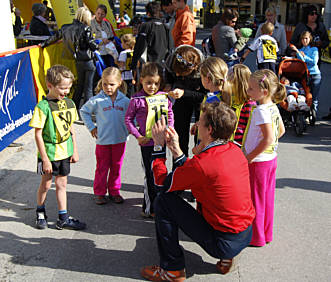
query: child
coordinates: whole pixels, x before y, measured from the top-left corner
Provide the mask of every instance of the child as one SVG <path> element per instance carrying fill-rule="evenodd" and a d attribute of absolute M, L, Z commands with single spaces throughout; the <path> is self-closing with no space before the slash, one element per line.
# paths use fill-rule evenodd
<path fill-rule="evenodd" d="M 273 238 L 273 225 L 274 203 L 275 186 L 276 176 L 278 139 L 285 133 L 284 125 L 277 106 L 274 104 L 284 100 L 286 93 L 285 86 L 279 83 L 277 76 L 271 70 L 259 70 L 251 75 L 249 82 L 248 95 L 259 104 L 253 112 L 244 147 L 244 152 L 249 163 L 250 179 L 252 198 L 256 211 L 256 217 L 253 223 L 253 233 L 251 243 L 254 246 L 263 246 L 267 243 L 271 242 Z"/>
<path fill-rule="evenodd" d="M 226 79 L 228 73 L 228 69 L 227 65 L 221 58 L 215 57 L 209 57 L 201 64 L 200 69 L 201 81 L 204 88 L 210 91 L 204 98 L 202 102 L 202 106 L 205 103 L 210 103 L 223 101 L 230 106 L 231 104 L 231 97 L 229 93 L 225 89 L 227 84 Z M 196 135 L 198 127 L 198 121 L 192 126 L 190 131 L 191 135 Z M 192 152 L 197 155 L 203 148 L 198 141 L 199 144 L 193 148 Z"/>
<path fill-rule="evenodd" d="M 96 152 L 95 150 L 97 164 L 96 166 L 95 177 L 93 186 L 96 204 L 102 205 L 107 203 L 106 197 L 107 189 L 109 194 L 109 199 L 118 204 L 123 203 L 123 199 L 119 191 L 121 187 L 121 169 L 123 161 L 128 134 L 124 120 L 125 114 L 129 104 L 129 99 L 121 92 L 125 90 L 125 85 L 121 78 L 121 72 L 115 67 L 105 68 L 102 74 L 102 77 L 95 90 L 98 94 L 85 103 L 80 111 L 82 119 L 93 137 L 96 138 Z M 96 126 L 92 120 L 92 114 L 96 115 Z"/>
<path fill-rule="evenodd" d="M 125 34 L 121 36 L 121 38 L 122 46 L 125 50 L 120 53 L 119 58 L 117 63 L 119 67 L 119 68 L 122 72 L 122 79 L 126 82 L 127 86 L 127 94 L 126 92 L 127 97 L 131 98 L 131 97 L 134 92 L 134 87 L 133 74 L 131 69 L 131 65 L 133 53 L 134 46 L 136 41 L 134 36 L 131 34 Z"/>
<path fill-rule="evenodd" d="M 310 74 L 311 82 L 311 90 L 314 109 L 317 113 L 319 92 L 321 84 L 321 71 L 319 70 L 318 63 L 319 58 L 318 51 L 318 47 L 311 47 L 310 45 L 312 42 L 312 34 L 308 31 L 304 31 L 301 35 L 301 41 L 302 47 L 299 51 L 292 43 L 290 46 L 296 53 L 297 57 L 306 63 Z"/>
<path fill-rule="evenodd" d="M 282 76 L 280 80 L 281 83 L 285 85 L 287 93 L 287 95 L 286 99 L 288 103 L 288 105 L 287 110 L 291 112 L 297 110 L 297 109 L 305 111 L 309 111 L 310 107 L 306 104 L 306 94 L 301 84 L 297 82 L 290 83 L 290 80 L 284 76 Z"/>
<path fill-rule="evenodd" d="M 157 63 L 147 63 L 143 66 L 140 78 L 140 82 L 143 89 L 132 96 L 125 118 L 125 123 L 130 133 L 136 137 L 138 142 L 141 147 L 142 161 L 143 168 L 145 171 L 145 180 L 143 210 L 141 214 L 144 217 L 153 217 L 154 215 L 153 202 L 156 196 L 156 194 L 151 166 L 152 161 L 151 156 L 153 151 L 162 151 L 165 149 L 154 146 L 151 133 L 152 127 L 155 123 L 163 114 L 167 116 L 168 125 L 173 127 L 174 119 L 173 121 L 172 103 L 167 97 L 164 92 L 159 92 L 162 76 L 162 70 Z M 139 128 L 136 127 L 135 120 L 136 120 Z"/>
<path fill-rule="evenodd" d="M 241 59 L 241 62 L 243 62 L 250 52 L 257 50 L 257 57 L 258 69 L 271 69 L 275 74 L 276 70 L 276 64 L 278 49 L 278 45 L 276 40 L 272 36 L 274 30 L 274 26 L 271 22 L 267 22 L 263 24 L 261 29 L 262 35 L 255 39 L 248 47 Z"/>
<path fill-rule="evenodd" d="M 246 136 L 248 127 L 247 126 L 253 107 L 256 105 L 256 102 L 250 99 L 247 94 L 248 88 L 248 83 L 251 73 L 250 69 L 246 66 L 242 64 L 238 64 L 233 67 L 233 69 L 231 77 L 230 82 L 232 86 L 232 108 L 236 111 L 237 121 L 236 129 L 233 136 L 233 140 L 237 145 L 242 146 L 244 136 Z"/>
<path fill-rule="evenodd" d="M 46 84 L 49 91 L 45 99 L 39 102 L 35 108 L 34 113 L 29 125 L 35 128 L 35 137 L 38 150 L 38 164 L 37 173 L 42 175 L 41 182 L 37 194 L 37 212 L 36 227 L 39 229 L 44 229 L 48 227 L 45 206 L 45 202 L 48 190 L 51 188 L 53 174 L 55 176 L 56 196 L 57 198 L 59 217 L 56 224 L 57 229 L 67 228 L 77 230 L 81 230 L 86 228 L 86 224 L 68 216 L 67 209 L 67 197 L 66 192 L 67 176 L 70 172 L 70 162 L 76 163 L 79 158 L 77 150 L 76 140 L 74 130 L 72 126 L 73 122 L 77 120 L 78 115 L 74 103 L 71 99 L 66 98 L 70 91 L 74 77 L 70 70 L 66 67 L 61 65 L 55 65 L 47 70 L 46 80 Z"/>

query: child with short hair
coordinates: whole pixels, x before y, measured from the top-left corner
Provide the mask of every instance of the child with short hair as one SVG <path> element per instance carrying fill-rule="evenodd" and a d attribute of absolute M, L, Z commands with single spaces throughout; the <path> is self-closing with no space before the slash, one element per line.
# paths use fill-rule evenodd
<path fill-rule="evenodd" d="M 37 104 L 29 125 L 35 128 L 35 138 L 38 151 L 38 162 L 37 173 L 42 175 L 41 182 L 37 194 L 37 212 L 36 227 L 40 229 L 48 228 L 45 204 L 47 193 L 51 187 L 52 181 L 52 176 L 55 176 L 56 196 L 57 198 L 59 217 L 56 224 L 57 229 L 67 228 L 77 230 L 81 230 L 86 228 L 86 224 L 69 216 L 67 210 L 67 196 L 66 192 L 67 176 L 70 172 L 70 162 L 75 163 L 79 159 L 76 142 L 75 133 L 72 126 L 73 122 L 77 120 L 78 116 L 74 102 L 66 97 L 70 91 L 74 77 L 72 73 L 67 67 L 60 65 L 55 65 L 47 70 L 46 83 L 49 92 L 45 98 Z"/>
<path fill-rule="evenodd" d="M 251 190 L 253 203 L 256 211 L 256 216 L 253 223 L 253 232 L 252 239 L 250 244 L 254 246 L 262 246 L 272 241 L 273 236 L 274 199 L 276 180 L 277 156 L 278 139 L 285 133 L 284 125 L 276 103 L 283 101 L 286 96 L 285 86 L 280 83 L 277 76 L 270 70 L 258 70 L 251 75 L 249 82 L 248 95 L 254 100 L 258 102 L 258 106 L 254 109 L 249 126 L 246 140 L 243 145 L 245 154 L 249 164 Z"/>
<path fill-rule="evenodd" d="M 241 62 L 243 62 L 250 52 L 257 50 L 257 59 L 258 69 L 269 69 L 276 73 L 276 66 L 277 54 L 279 50 L 277 42 L 272 36 L 274 30 L 274 26 L 271 22 L 267 22 L 263 24 L 261 29 L 262 35 L 255 39 L 248 47 L 244 54 L 241 58 Z"/>
<path fill-rule="evenodd" d="M 124 200 L 120 194 L 121 182 L 121 169 L 123 162 L 128 134 L 124 120 L 125 116 L 130 100 L 126 97 L 124 93 L 126 89 L 125 84 L 122 79 L 120 69 L 113 67 L 105 69 L 99 82 L 95 90 L 98 94 L 85 103 L 82 107 L 80 111 L 82 119 L 93 137 L 96 138 L 96 148 L 95 153 L 97 162 L 93 187 L 94 191 L 96 205 L 102 205 L 107 203 L 106 194 L 108 189 L 109 199 L 117 204 L 121 204 Z M 96 126 L 91 117 L 94 113 L 96 117 Z"/>
<path fill-rule="evenodd" d="M 159 91 L 162 80 L 162 68 L 156 63 L 149 62 L 144 64 L 140 76 L 140 82 L 143 89 L 132 96 L 125 118 L 125 122 L 129 132 L 134 136 L 135 136 L 141 149 L 143 168 L 145 172 L 144 195 L 143 208 L 141 215 L 144 217 L 154 217 L 154 210 L 153 203 L 156 196 L 156 190 L 154 184 L 153 174 L 151 168 L 153 151 L 164 151 L 165 148 L 154 146 L 151 133 L 152 127 L 162 115 L 167 116 L 167 122 L 169 126 L 173 126 L 174 122 L 172 108 L 172 104 L 166 93 Z"/>
<path fill-rule="evenodd" d="M 127 85 L 127 92 L 126 94 L 130 99 L 134 92 L 134 86 L 135 82 L 133 79 L 133 73 L 131 69 L 131 65 L 133 54 L 133 52 L 136 40 L 133 34 L 125 34 L 121 36 L 121 38 L 122 46 L 124 50 L 120 52 L 119 58 L 117 62 L 119 68 L 122 72 L 122 78 L 125 82 Z"/>

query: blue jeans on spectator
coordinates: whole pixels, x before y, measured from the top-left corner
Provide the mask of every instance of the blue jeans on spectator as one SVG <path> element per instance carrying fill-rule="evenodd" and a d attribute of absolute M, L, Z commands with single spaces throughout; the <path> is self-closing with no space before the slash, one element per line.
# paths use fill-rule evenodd
<path fill-rule="evenodd" d="M 93 80 L 96 69 L 93 59 L 88 61 L 76 61 L 76 66 L 78 79 L 76 88 L 73 96 L 73 100 L 76 106 L 77 110 L 80 108 L 80 103 L 84 93 L 84 103 L 90 99 L 93 95 Z"/>
<path fill-rule="evenodd" d="M 220 259 L 231 259 L 240 253 L 243 249 L 249 245 L 252 235 L 252 226 L 247 227 L 246 230 L 239 233 L 228 233 L 215 230 L 204 218 L 198 211 L 174 192 L 166 193 L 161 192 L 157 196 L 154 202 L 155 220 L 156 234 L 158 247 L 160 258 L 160 267 L 166 270 L 180 270 L 185 268 L 185 262 L 183 250 L 179 244 L 178 231 L 179 228 L 189 237 L 198 244 L 211 256 Z"/>
<path fill-rule="evenodd" d="M 312 74 L 314 75 L 310 75 L 311 79 L 311 90 L 313 102 L 313 106 L 316 112 L 317 112 L 318 108 L 318 100 L 321 83 L 321 74 Z"/>

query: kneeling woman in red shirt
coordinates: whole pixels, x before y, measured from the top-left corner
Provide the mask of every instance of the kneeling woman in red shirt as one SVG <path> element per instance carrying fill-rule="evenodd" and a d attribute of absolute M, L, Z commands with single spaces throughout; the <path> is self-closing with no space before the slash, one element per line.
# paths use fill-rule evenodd
<path fill-rule="evenodd" d="M 221 260 L 217 264 L 217 269 L 223 274 L 228 273 L 234 265 L 233 259 L 250 243 L 252 232 L 252 223 L 255 216 L 255 211 L 251 199 L 248 164 L 244 155 L 240 149 L 229 140 L 235 128 L 236 122 L 236 116 L 232 109 L 222 102 L 203 105 L 198 127 L 200 139 L 204 149 L 191 159 L 186 158 L 179 146 L 177 134 L 173 128 L 166 128 L 164 117 L 153 128 L 154 151 L 153 156 L 154 160 L 152 165 L 155 183 L 160 192 L 154 203 L 156 232 L 160 259 L 160 266 L 148 266 L 141 269 L 142 276 L 152 281 L 160 281 L 168 277 L 176 281 L 185 281 L 185 263 L 183 251 L 179 244 L 178 233 L 179 228 L 210 255 Z M 197 210 L 172 191 L 190 189 L 197 200 Z M 175 160 L 172 172 L 168 174 L 166 166 L 166 156 L 164 152 L 158 151 L 165 143 L 172 153 Z"/>

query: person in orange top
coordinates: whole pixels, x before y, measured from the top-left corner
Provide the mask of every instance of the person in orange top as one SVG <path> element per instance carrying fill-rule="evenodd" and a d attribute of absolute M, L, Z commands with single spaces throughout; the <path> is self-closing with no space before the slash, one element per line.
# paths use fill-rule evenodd
<path fill-rule="evenodd" d="M 172 35 L 174 40 L 175 47 L 185 44 L 193 46 L 195 46 L 196 30 L 196 26 L 195 22 L 194 17 L 187 4 L 187 0 L 177 0 L 176 4 L 177 8 L 176 15 L 176 21 L 174 27 L 172 31 Z"/>

